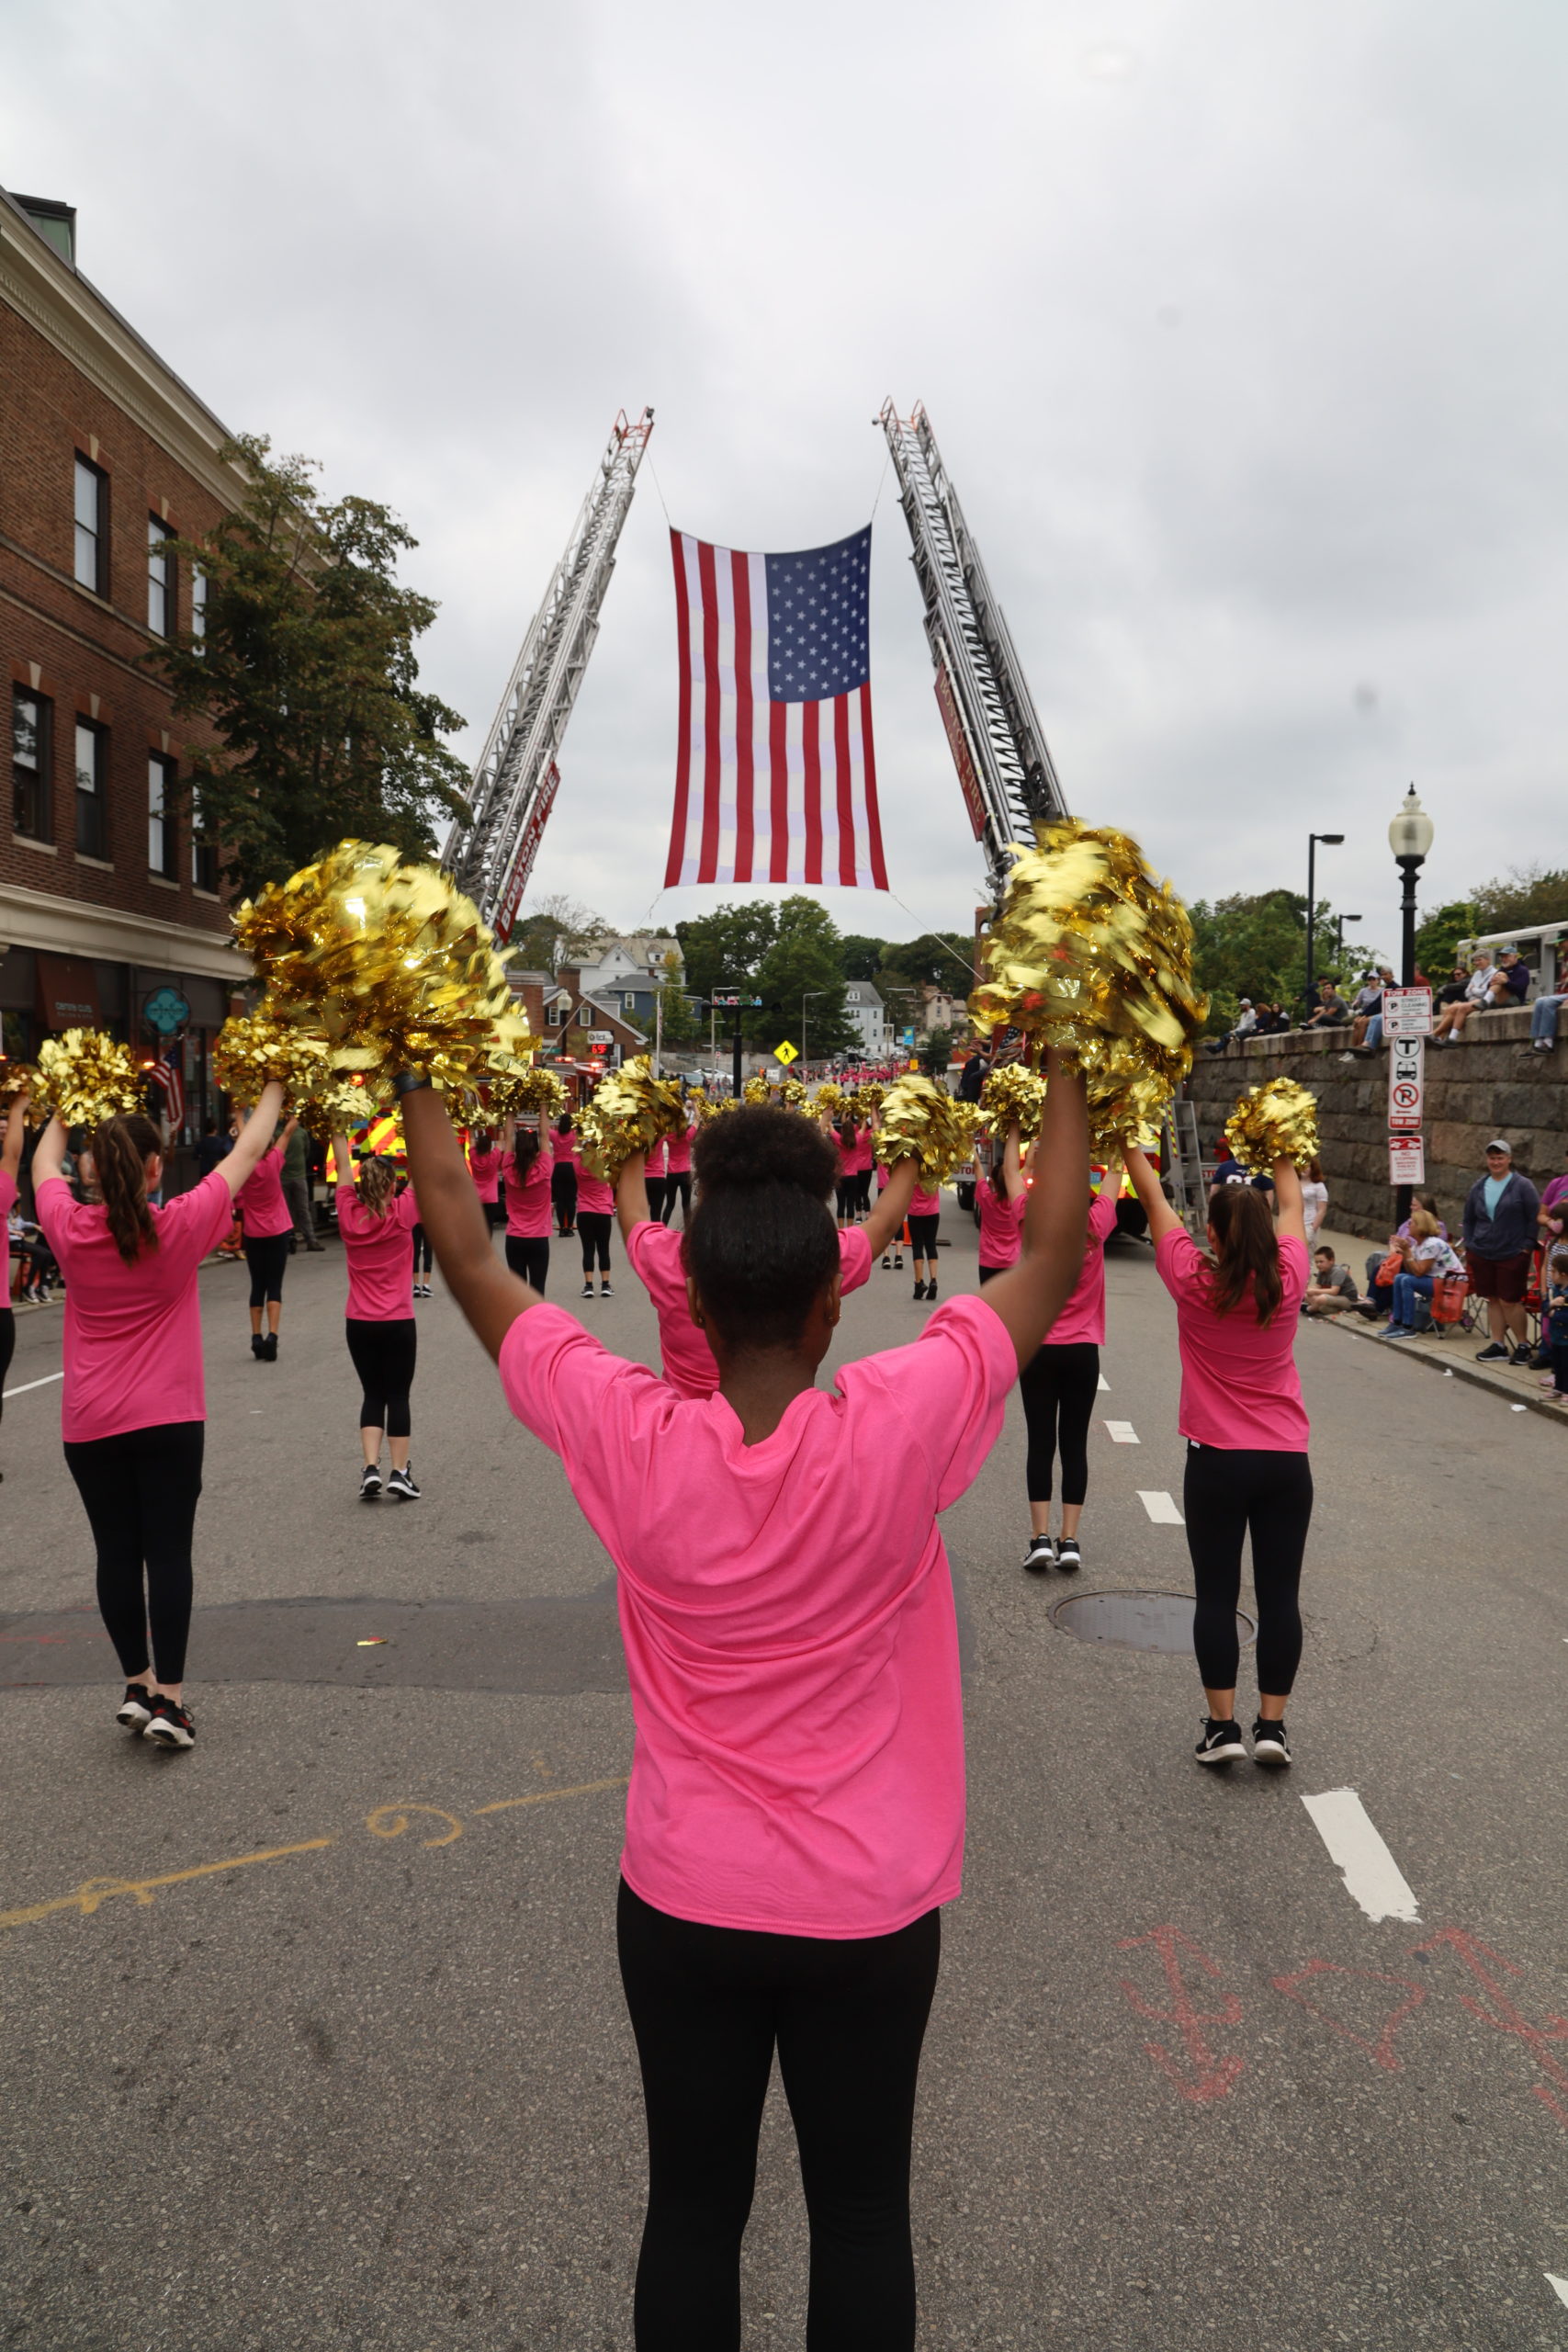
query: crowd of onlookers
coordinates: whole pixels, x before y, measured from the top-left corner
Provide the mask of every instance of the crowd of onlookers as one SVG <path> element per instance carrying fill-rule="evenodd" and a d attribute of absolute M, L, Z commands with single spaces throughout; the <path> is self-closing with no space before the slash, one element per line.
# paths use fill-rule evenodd
<path fill-rule="evenodd" d="M 1348 998 L 1334 975 L 1307 984 L 1300 1019 L 1293 1018 L 1281 1003 L 1242 997 L 1235 1023 L 1222 1035 L 1208 1042 L 1206 1051 L 1215 1055 L 1251 1036 L 1350 1026 L 1351 1037 L 1340 1058 L 1349 1059 L 1376 1054 L 1384 1042 L 1383 990 L 1397 984 L 1391 966 L 1365 969 Z M 1452 1046 L 1474 1014 L 1497 1010 L 1517 1010 L 1530 1001 L 1532 972 L 1521 956 L 1511 946 L 1476 950 L 1466 962 L 1456 964 L 1446 982 L 1435 984 L 1417 969 L 1415 985 L 1432 988 L 1434 1007 L 1433 1045 Z M 1560 1010 L 1568 994 L 1568 941 L 1560 944 L 1554 988 L 1539 992 L 1531 1003 L 1531 1048 L 1538 1053 L 1551 1052 L 1555 1046 Z"/>

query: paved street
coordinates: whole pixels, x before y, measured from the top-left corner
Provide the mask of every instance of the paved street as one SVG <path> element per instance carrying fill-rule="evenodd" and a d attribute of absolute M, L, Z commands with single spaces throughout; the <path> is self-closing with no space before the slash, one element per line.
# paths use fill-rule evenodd
<path fill-rule="evenodd" d="M 627 2346 L 643 2167 L 637 2074 L 615 1973 L 612 1911 L 630 1729 L 605 1562 L 550 1457 L 508 1419 L 495 1379 L 444 1295 L 422 1305 L 413 1455 L 424 1502 L 361 1507 L 340 1251 L 290 1261 L 279 1363 L 250 1359 L 240 1269 L 203 1272 L 210 1415 L 190 1687 L 200 1742 L 191 1757 L 156 1757 L 113 1727 L 114 1662 L 96 1622 L 85 1522 L 57 1439 L 59 1310 L 22 1317 L 0 1446 L 0 1760 L 6 1800 L 0 1879 L 1 2344 L 36 2351 L 158 2345 L 489 2352 Z M 1300 1334 L 1317 1489 L 1292 1774 L 1204 1776 L 1190 1756 L 1201 1702 L 1190 1659 L 1073 1640 L 1050 1619 L 1068 1580 L 1023 1577 L 1022 1427 L 1016 1411 L 979 1486 L 945 1520 L 964 1617 L 971 1813 L 965 1896 L 950 1910 L 917 2128 L 916 2210 L 925 2346 L 1168 2352 L 1170 2346 L 1568 2347 L 1568 1964 L 1562 1728 L 1568 1685 L 1568 1428 L 1328 1329 Z M 1183 1590 L 1174 1320 L 1145 1247 L 1115 1245 L 1081 1589 Z M 786 2116 L 774 2088 L 744 2268 L 749 2348 L 803 2344 L 806 2233 Z M 846 1304 L 845 1353 L 897 1343 L 920 1328 L 907 1271 Z M 616 1298 L 581 1309 L 615 1347 L 653 1359 L 654 1321 L 616 1244 Z M 1337 1791 L 1367 1858 L 1347 1880 L 1303 1799 Z M 943 1293 L 974 1284 L 974 1238 L 948 1198 Z M 556 1244 L 553 1295 L 575 1307 L 572 1246 Z"/>

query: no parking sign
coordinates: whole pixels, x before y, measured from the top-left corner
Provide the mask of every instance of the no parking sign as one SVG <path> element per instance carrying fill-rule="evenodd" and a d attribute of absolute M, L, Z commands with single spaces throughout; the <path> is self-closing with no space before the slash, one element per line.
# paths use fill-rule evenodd
<path fill-rule="evenodd" d="M 1388 1125 L 1391 1130 L 1418 1131 L 1422 1124 L 1424 1097 L 1424 1038 L 1417 1036 L 1393 1036 L 1390 1044 L 1388 1091 Z"/>

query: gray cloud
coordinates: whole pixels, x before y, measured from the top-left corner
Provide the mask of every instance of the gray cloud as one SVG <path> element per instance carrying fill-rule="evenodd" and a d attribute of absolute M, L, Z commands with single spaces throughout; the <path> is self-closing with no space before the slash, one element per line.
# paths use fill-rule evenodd
<path fill-rule="evenodd" d="M 1396 882 L 1382 828 L 1413 775 L 1438 822 L 1429 901 L 1523 857 L 1562 857 L 1563 705 L 1563 154 L 1555 117 L 1568 37 L 1558 11 L 1342 0 L 1296 17 L 1229 0 L 1083 0 L 881 8 L 803 0 L 786 16 L 714 4 L 412 6 L 79 3 L 11 21 L 0 122 L 0 179 L 80 205 L 83 266 L 222 415 L 323 458 L 328 486 L 387 498 L 423 542 L 410 574 L 443 600 L 425 672 L 481 732 L 617 407 L 657 404 L 652 464 L 676 522 L 737 546 L 811 545 L 855 527 L 877 493 L 884 447 L 869 423 L 884 394 L 926 401 L 1019 642 L 1069 797 L 1086 816 L 1127 825 L 1189 896 L 1302 881 L 1308 828 L 1346 831 L 1325 884 L 1391 947 Z M 640 918 L 661 872 L 673 767 L 673 620 L 660 491 L 646 469 L 567 753 L 538 881 Z M 873 673 L 892 878 L 919 922 L 966 922 L 980 876 L 934 705 L 902 520 L 887 484 L 876 516 Z M 830 892 L 848 928 L 916 928 L 872 897 Z M 666 916 L 712 900 L 692 890 L 660 902 Z"/>

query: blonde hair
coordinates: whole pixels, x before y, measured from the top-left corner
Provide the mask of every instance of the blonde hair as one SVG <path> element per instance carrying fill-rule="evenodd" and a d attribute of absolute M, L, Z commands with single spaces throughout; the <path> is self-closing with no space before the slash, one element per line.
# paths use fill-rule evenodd
<path fill-rule="evenodd" d="M 389 1160 L 381 1156 L 373 1156 L 360 1162 L 355 1181 L 356 1196 L 368 1214 L 378 1218 L 384 1218 L 389 1205 L 395 1183 L 395 1171 Z"/>
<path fill-rule="evenodd" d="M 1415 1208 L 1407 1221 L 1410 1237 L 1424 1239 L 1436 1237 L 1438 1230 L 1438 1220 L 1425 1208 Z"/>

